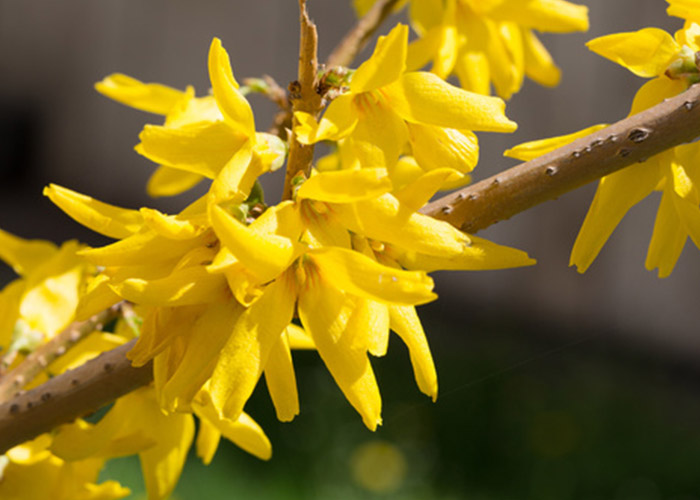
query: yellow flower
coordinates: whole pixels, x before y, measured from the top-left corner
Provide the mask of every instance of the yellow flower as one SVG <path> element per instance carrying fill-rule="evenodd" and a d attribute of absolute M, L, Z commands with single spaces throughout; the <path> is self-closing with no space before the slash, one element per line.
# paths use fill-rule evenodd
<path fill-rule="evenodd" d="M 68 241 L 59 247 L 48 241 L 23 239 L 0 230 L 0 260 L 7 262 L 21 277 L 7 285 L 0 293 L 0 344 L 4 355 L 14 356 L 18 353 L 29 353 L 41 343 L 53 337 L 76 319 L 85 319 L 93 313 L 84 299 L 85 291 L 91 287 L 95 270 L 91 264 L 77 254 L 82 247 L 75 241 Z M 112 305 L 116 301 L 109 303 L 101 303 L 102 308 Z"/>
<path fill-rule="evenodd" d="M 668 15 L 682 18 L 688 21 L 696 22 L 700 22 L 700 6 L 696 0 L 667 0 L 669 4 L 667 11 Z"/>
<path fill-rule="evenodd" d="M 671 273 L 688 237 L 700 248 L 700 171 L 698 167 L 698 144 L 689 144 L 674 148 L 636 165 L 602 178 L 591 206 L 572 250 L 570 265 L 576 265 L 579 272 L 584 272 L 592 263 L 615 228 L 630 208 L 654 191 L 662 191 L 662 196 L 645 264 L 648 271 L 658 267 L 659 277 L 666 277 Z M 700 26 L 688 23 L 685 28 L 676 33 L 675 38 L 660 29 L 648 28 L 636 32 L 615 34 L 592 40 L 588 45 L 590 49 L 626 67 L 635 74 L 644 77 L 656 77 L 639 88 L 629 115 L 638 113 L 686 90 L 688 85 L 700 79 L 695 62 L 695 54 L 700 48 L 697 43 Z M 534 154 L 541 154 L 593 132 L 593 127 L 578 133 L 519 146 L 506 154 L 522 159 L 531 159 Z"/>
<path fill-rule="evenodd" d="M 209 72 L 214 95 L 196 99 L 192 86 L 183 92 L 158 84 L 146 84 L 121 74 L 111 75 L 96 85 L 98 91 L 118 101 L 138 109 L 166 115 L 164 126 L 146 125 L 140 135 L 141 142 L 136 146 L 136 151 L 153 161 L 161 165 L 150 178 L 147 188 L 151 196 L 168 196 L 178 194 L 194 186 L 204 178 L 213 179 L 229 164 L 243 161 L 241 155 L 249 160 L 255 154 L 263 171 L 279 168 L 285 152 L 285 146 L 278 138 L 266 133 L 256 133 L 252 111 L 246 99 L 238 90 L 238 84 L 233 76 L 228 56 L 219 39 L 213 39 L 209 56 Z"/>
<path fill-rule="evenodd" d="M 99 472 L 104 464 L 104 458 L 88 458 L 74 462 L 62 460 L 50 451 L 52 440 L 49 434 L 42 434 L 34 440 L 15 447 L 9 450 L 6 455 L 0 456 L 0 462 L 5 462 L 0 475 L 0 497 L 6 500 L 42 500 L 46 499 L 59 500 L 110 500 L 123 498 L 130 494 L 130 490 L 120 486 L 116 481 L 108 481 L 96 485 Z"/>
<path fill-rule="evenodd" d="M 335 99 L 328 107 L 318 124 L 310 114 L 299 112 L 295 114 L 300 124 L 295 131 L 300 142 L 309 144 L 324 140 L 339 141 L 340 155 L 344 168 L 369 167 L 385 167 L 392 170 L 405 147 L 409 144 L 413 155 L 426 171 L 441 167 L 451 168 L 460 178 L 475 167 L 478 157 L 477 139 L 472 130 L 507 132 L 515 131 L 516 125 L 504 115 L 504 103 L 501 99 L 474 94 L 449 85 L 433 74 L 424 72 L 405 72 L 406 62 L 408 27 L 399 24 L 385 37 L 380 37 L 372 57 L 360 66 L 353 75 L 347 92 Z"/>
<path fill-rule="evenodd" d="M 490 94 L 491 82 L 499 96 L 507 100 L 521 88 L 525 75 L 542 85 L 555 86 L 560 78 L 560 71 L 551 56 L 536 35 L 534 31 L 561 33 L 588 30 L 587 7 L 562 0 L 411 0 L 409 14 L 413 26 L 419 37 L 408 49 L 408 70 L 416 70 L 432 62 L 432 71 L 443 79 L 455 73 L 464 89 L 486 95 Z"/>

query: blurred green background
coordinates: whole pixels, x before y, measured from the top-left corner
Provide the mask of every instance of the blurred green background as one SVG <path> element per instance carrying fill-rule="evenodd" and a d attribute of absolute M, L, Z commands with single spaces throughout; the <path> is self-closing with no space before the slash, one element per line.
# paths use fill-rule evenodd
<path fill-rule="evenodd" d="M 557 500 L 691 500 L 700 498 L 700 451 L 698 373 L 693 366 L 655 359 L 649 351 L 636 351 L 616 345 L 607 331 L 571 328 L 566 337 L 545 335 L 546 325 L 529 323 L 522 318 L 468 310 L 457 318 L 447 306 L 435 304 L 420 309 L 439 372 L 440 396 L 435 404 L 416 390 L 406 347 L 393 335 L 388 355 L 373 362 L 384 400 L 384 423 L 375 434 L 367 430 L 338 389 L 315 352 L 295 352 L 302 412 L 292 424 L 278 423 L 263 382 L 245 409 L 263 426 L 273 444 L 273 459 L 265 463 L 223 441 L 210 467 L 205 467 L 192 453 L 173 498 L 180 499 L 384 499 Z M 132 488 L 134 499 L 145 499 L 137 458 L 110 461 L 102 478 L 117 479 Z"/>

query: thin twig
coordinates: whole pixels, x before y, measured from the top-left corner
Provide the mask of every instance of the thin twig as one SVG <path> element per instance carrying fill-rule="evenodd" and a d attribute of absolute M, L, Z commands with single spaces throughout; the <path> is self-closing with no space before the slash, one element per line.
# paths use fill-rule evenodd
<path fill-rule="evenodd" d="M 302 111 L 316 116 L 320 110 L 321 104 L 321 97 L 318 93 L 316 87 L 318 61 L 317 57 L 318 37 L 315 24 L 311 21 L 306 10 L 306 0 L 299 0 L 300 16 L 300 42 L 298 76 L 298 80 L 291 83 L 290 96 L 293 112 Z M 308 177 L 313 159 L 314 146 L 301 144 L 296 139 L 296 135 L 292 131 L 289 154 L 287 162 L 283 199 L 291 199 L 293 188 L 292 181 L 297 175 L 302 174 Z M 296 119 L 291 122 L 296 126 Z"/>
<path fill-rule="evenodd" d="M 332 52 L 326 62 L 327 67 L 336 66 L 347 66 L 351 64 L 359 52 L 363 49 L 367 42 L 378 28 L 389 15 L 394 7 L 398 2 L 398 0 L 378 0 L 370 9 L 355 25 L 345 36 Z"/>
<path fill-rule="evenodd" d="M 425 206 L 420 212 L 448 222 L 468 233 L 473 233 L 546 201 L 554 199 L 585 184 L 646 159 L 667 149 L 692 140 L 700 135 L 700 83 L 681 94 L 636 115 L 627 118 L 538 158 L 524 163 L 439 199 Z"/>
<path fill-rule="evenodd" d="M 0 378 L 0 402 L 10 399 L 16 392 L 20 391 L 45 369 L 50 364 L 64 354 L 73 346 L 95 330 L 100 330 L 108 323 L 118 317 L 122 302 L 96 314 L 85 321 L 74 322 L 47 342 L 41 345 L 24 359 L 20 364 Z"/>
<path fill-rule="evenodd" d="M 126 357 L 126 353 L 133 347 L 135 340 L 105 353 L 75 369 L 71 370 L 51 379 L 37 388 L 19 395 L 12 400 L 0 405 L 0 454 L 4 453 L 10 448 L 52 429 L 61 424 L 70 422 L 79 417 L 90 413 L 111 402 L 117 398 L 150 383 L 153 376 L 151 363 L 135 369 Z"/>

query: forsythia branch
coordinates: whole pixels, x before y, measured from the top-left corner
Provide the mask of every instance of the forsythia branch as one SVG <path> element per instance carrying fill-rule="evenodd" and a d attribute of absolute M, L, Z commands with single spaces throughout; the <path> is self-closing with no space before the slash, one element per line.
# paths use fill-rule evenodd
<path fill-rule="evenodd" d="M 0 405 L 0 454 L 17 445 L 50 430 L 63 423 L 67 423 L 98 409 L 119 397 L 151 382 L 153 377 L 152 362 L 135 369 L 126 357 L 126 353 L 133 347 L 135 340 L 104 353 L 87 363 L 51 379 L 35 389 L 22 393 L 10 401 Z"/>
<path fill-rule="evenodd" d="M 546 201 L 554 199 L 585 184 L 646 159 L 667 149 L 692 140 L 700 135 L 700 84 L 695 84 L 683 93 L 635 115 L 629 117 L 540 157 L 517 166 L 434 201 L 423 208 L 421 212 L 447 222 L 469 233 L 473 233 Z"/>
<path fill-rule="evenodd" d="M 289 85 L 297 88 L 290 89 L 290 97 L 293 111 L 303 111 L 316 116 L 321 108 L 321 97 L 318 93 L 316 84 L 318 63 L 317 55 L 318 39 L 316 27 L 309 18 L 306 9 L 306 0 L 299 0 L 300 16 L 300 48 L 298 72 L 298 80 Z M 296 134 L 292 131 L 283 195 L 283 199 L 290 199 L 292 195 L 292 180 L 297 174 L 302 173 L 308 177 L 313 159 L 314 145 L 302 145 L 296 139 Z M 293 119 L 293 125 L 296 125 L 296 119 Z"/>
<path fill-rule="evenodd" d="M 422 211 L 473 233 L 490 225 L 637 162 L 700 136 L 700 85 L 695 85 L 687 91 L 639 114 L 630 117 L 537 159 L 527 162 L 433 202 Z M 78 368 L 58 376 L 34 390 L 27 392 L 0 406 L 0 453 L 58 425 L 95 410 L 114 399 L 150 382 L 153 376 L 150 364 L 137 368 L 132 367 L 124 354 L 132 347 L 130 343 L 110 351 Z"/>
<path fill-rule="evenodd" d="M 120 302 L 84 321 L 74 322 L 64 330 L 47 342 L 43 344 L 30 354 L 16 367 L 0 378 L 0 402 L 6 401 L 28 384 L 33 381 L 36 376 L 50 364 L 61 356 L 75 344 L 96 330 L 100 330 L 119 315 L 122 303 Z"/>

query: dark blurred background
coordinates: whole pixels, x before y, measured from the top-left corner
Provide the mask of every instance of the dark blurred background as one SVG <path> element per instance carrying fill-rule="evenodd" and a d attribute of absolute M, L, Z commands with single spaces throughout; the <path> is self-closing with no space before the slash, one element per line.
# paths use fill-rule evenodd
<path fill-rule="evenodd" d="M 186 473 L 177 498 L 199 498 L 204 487 L 215 487 L 209 498 L 367 498 L 374 490 L 382 498 L 557 499 L 700 499 L 700 436 L 695 425 L 700 419 L 700 353 L 699 310 L 700 254 L 690 241 L 672 276 L 661 281 L 642 267 L 660 197 L 652 196 L 629 213 L 586 275 L 567 267 L 570 250 L 593 195 L 592 185 L 485 230 L 483 236 L 527 251 L 540 262 L 533 268 L 494 272 L 436 274 L 439 302 L 420 308 L 434 352 L 441 382 L 441 397 L 432 405 L 415 391 L 405 349 L 394 341 L 388 357 L 375 363 L 385 399 L 384 426 L 376 435 L 365 430 L 312 352 L 297 355 L 303 413 L 294 424 L 277 424 L 263 386 L 249 410 L 271 436 L 276 458 L 264 465 L 227 446 L 207 471 L 193 465 Z M 67 0 L 63 2 L 0 0 L 0 227 L 26 238 L 77 239 L 96 245 L 107 242 L 73 223 L 40 194 L 44 185 L 53 182 L 126 207 L 152 206 L 176 212 L 191 198 L 148 200 L 143 187 L 154 166 L 132 150 L 145 122 L 160 123 L 161 118 L 126 108 L 97 94 L 92 84 L 117 70 L 145 81 L 161 82 L 181 89 L 192 83 L 200 96 L 209 90 L 205 57 L 213 35 L 220 37 L 229 52 L 237 78 L 270 74 L 283 85 L 295 78 L 297 55 L 297 1 L 261 0 L 256 2 L 160 0 Z M 473 178 L 479 180 L 516 163 L 501 156 L 503 150 L 524 141 L 571 132 L 596 123 L 617 121 L 627 115 L 633 95 L 643 81 L 624 69 L 586 50 L 584 42 L 599 35 L 654 26 L 676 31 L 682 22 L 665 16 L 665 0 L 589 0 L 590 32 L 541 37 L 563 70 L 562 84 L 551 90 L 529 83 L 508 104 L 506 113 L 520 125 L 514 135 L 481 134 L 481 160 Z M 354 21 L 349 0 L 310 0 L 309 10 L 319 29 L 322 60 Z M 252 97 L 259 131 L 271 124 L 274 106 L 260 97 Z M 265 185 L 269 200 L 279 196 L 280 175 Z M 135 463 L 120 461 L 111 470 L 128 475 Z M 1 267 L 0 285 L 14 277 L 8 267 Z M 389 476 L 395 483 L 376 486 Z"/>

